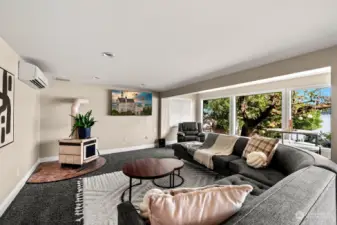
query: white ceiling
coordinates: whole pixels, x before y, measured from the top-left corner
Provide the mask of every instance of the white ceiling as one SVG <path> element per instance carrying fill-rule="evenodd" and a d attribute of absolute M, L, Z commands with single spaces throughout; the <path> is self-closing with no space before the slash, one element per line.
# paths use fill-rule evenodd
<path fill-rule="evenodd" d="M 232 72 L 242 70 L 337 44 L 337 0 L 331 0 L 203 0 L 57 0 L 0 0 L 0 35 L 23 57 L 31 60 L 40 66 L 49 75 L 69 78 L 75 81 L 111 84 L 115 86 L 138 88 L 143 82 L 147 89 L 162 91 Z M 101 57 L 102 51 L 109 51 L 117 56 L 112 59 Z M 92 80 L 93 76 L 98 76 L 101 80 Z"/>

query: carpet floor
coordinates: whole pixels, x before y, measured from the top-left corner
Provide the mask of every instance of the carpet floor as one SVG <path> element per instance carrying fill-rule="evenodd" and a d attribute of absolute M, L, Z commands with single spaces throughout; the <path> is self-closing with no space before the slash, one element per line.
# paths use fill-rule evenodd
<path fill-rule="evenodd" d="M 81 224 L 73 222 L 76 220 L 74 213 L 75 203 L 75 196 L 77 192 L 77 179 L 75 179 L 43 184 L 26 184 L 22 189 L 10 206 L 0 219 L 0 225 L 56 225 Z M 109 173 L 121 170 L 124 163 L 132 161 L 136 159 L 152 157 L 157 158 L 173 157 L 173 150 L 168 148 L 155 148 L 150 149 L 105 155 L 103 156 L 107 161 L 106 165 L 94 172 L 82 177 L 86 177 Z"/>

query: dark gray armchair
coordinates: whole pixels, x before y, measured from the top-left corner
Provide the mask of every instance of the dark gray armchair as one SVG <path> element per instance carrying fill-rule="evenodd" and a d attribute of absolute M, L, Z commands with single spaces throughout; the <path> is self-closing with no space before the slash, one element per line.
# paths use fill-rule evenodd
<path fill-rule="evenodd" d="M 186 122 L 182 123 L 179 123 L 178 127 L 178 131 L 177 136 L 178 142 L 197 141 L 204 142 L 205 138 L 205 134 L 202 131 L 202 127 L 201 123 L 193 122 Z"/>

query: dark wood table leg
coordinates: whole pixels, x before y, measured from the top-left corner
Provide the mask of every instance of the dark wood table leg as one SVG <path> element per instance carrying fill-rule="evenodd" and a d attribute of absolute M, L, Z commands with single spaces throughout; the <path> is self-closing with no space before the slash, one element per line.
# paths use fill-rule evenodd
<path fill-rule="evenodd" d="M 120 199 L 121 199 L 121 202 L 124 202 L 124 198 L 125 192 L 129 191 L 129 200 L 131 203 L 132 197 L 132 187 L 137 186 L 142 184 L 142 180 L 140 179 L 139 178 L 139 183 L 137 183 L 133 185 L 132 182 L 132 178 L 130 177 L 129 187 L 123 191 L 123 192 Z"/>
<path fill-rule="evenodd" d="M 175 185 L 175 172 L 173 170 L 172 175 L 172 180 L 173 186 L 172 187 L 176 186 Z"/>
<path fill-rule="evenodd" d="M 169 187 L 172 188 L 172 174 L 170 174 L 169 177 Z"/>
<path fill-rule="evenodd" d="M 132 194 L 132 179 L 130 176 L 129 190 L 129 202 L 131 202 Z"/>
<path fill-rule="evenodd" d="M 177 169 L 175 170 L 171 173 L 168 175 L 169 179 L 169 184 L 167 186 L 163 186 L 156 183 L 154 178 L 152 181 L 152 183 L 156 186 L 162 188 L 175 188 L 180 186 L 184 183 L 184 179 L 180 174 L 180 169 Z M 179 177 L 181 181 L 179 183 L 179 180 L 177 185 L 176 186 L 175 179 L 177 177 Z M 177 172 L 174 171 L 178 170 L 177 171 Z"/>

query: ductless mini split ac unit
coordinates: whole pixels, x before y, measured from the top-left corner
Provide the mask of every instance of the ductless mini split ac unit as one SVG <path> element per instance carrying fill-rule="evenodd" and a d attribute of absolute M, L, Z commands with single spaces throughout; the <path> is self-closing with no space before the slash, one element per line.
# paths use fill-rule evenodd
<path fill-rule="evenodd" d="M 48 85 L 48 80 L 40 69 L 36 66 L 30 63 L 24 61 L 20 61 L 19 64 L 19 80 L 20 80 L 25 83 L 29 86 L 35 89 L 42 89 L 47 87 Z"/>

